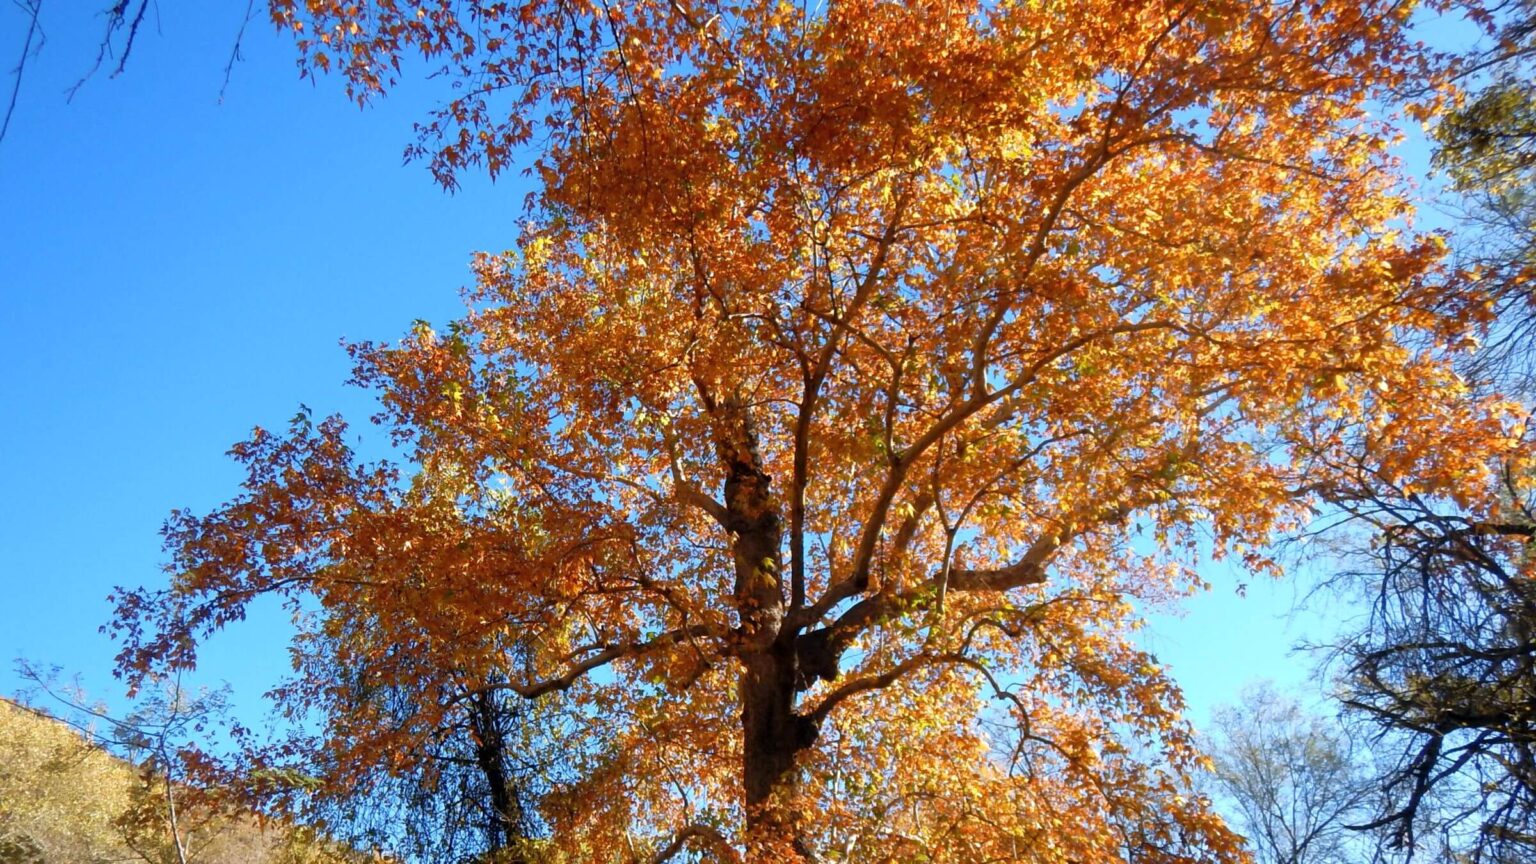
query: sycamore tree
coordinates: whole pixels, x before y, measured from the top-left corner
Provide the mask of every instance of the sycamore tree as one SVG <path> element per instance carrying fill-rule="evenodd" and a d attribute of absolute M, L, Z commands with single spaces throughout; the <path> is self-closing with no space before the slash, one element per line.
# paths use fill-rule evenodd
<path fill-rule="evenodd" d="M 528 157 L 539 184 L 515 250 L 477 257 L 470 311 L 440 332 L 421 322 L 399 344 L 354 344 L 357 382 L 378 392 L 397 458 L 365 460 L 340 417 L 255 434 L 232 451 L 249 473 L 240 495 L 210 514 L 175 513 L 166 527 L 171 587 L 118 594 L 121 671 L 131 679 L 195 664 L 197 643 L 275 594 L 369 638 L 336 643 L 338 664 L 537 701 L 561 692 L 563 718 L 546 746 L 568 747 L 567 777 L 536 796 L 548 860 L 1230 861 L 1243 852 L 1190 780 L 1202 765 L 1171 679 L 1133 640 L 1140 609 L 1198 589 L 1194 566 L 1207 551 L 1272 571 L 1263 544 L 1298 523 L 1339 478 L 1339 452 L 1364 440 L 1386 473 L 1432 491 L 1477 481 L 1507 433 L 1501 406 L 1469 397 L 1448 364 L 1487 317 L 1487 304 L 1441 261 L 1444 243 L 1412 232 L 1378 97 L 1441 72 L 1407 31 L 1413 4 L 1396 2 L 837 2 L 808 8 L 778 1 L 273 2 L 273 19 L 298 39 L 307 72 L 338 71 L 359 100 L 385 92 L 419 55 L 454 88 L 415 146 L 443 180 Z M 447 709 L 430 705 L 398 729 L 337 717 L 323 746 L 344 757 L 358 736 L 403 749 Z M 328 691 L 301 671 L 285 694 L 297 710 Z"/>

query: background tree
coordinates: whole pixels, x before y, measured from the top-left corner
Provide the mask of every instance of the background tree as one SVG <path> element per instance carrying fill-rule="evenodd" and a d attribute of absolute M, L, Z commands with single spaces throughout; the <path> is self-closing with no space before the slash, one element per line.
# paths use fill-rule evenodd
<path fill-rule="evenodd" d="M 1536 5 L 1527 0 L 1505 0 L 1482 12 L 1490 44 L 1464 58 L 1464 75 L 1474 86 L 1463 102 L 1440 119 L 1432 131 L 1437 145 L 1434 164 L 1448 175 L 1464 206 L 1462 231 L 1467 237 L 1463 253 L 1483 270 L 1482 277 L 1500 301 L 1502 322 L 1468 374 L 1529 397 L 1536 393 L 1536 353 L 1529 350 L 1536 331 L 1536 293 L 1531 289 L 1536 272 L 1536 88 L 1532 61 L 1536 54 Z"/>
<path fill-rule="evenodd" d="M 1532 854 L 1536 775 L 1531 772 L 1535 706 L 1530 696 L 1536 611 L 1530 589 L 1532 457 L 1531 423 L 1536 295 L 1532 293 L 1536 152 L 1531 62 L 1536 43 L 1532 3 L 1514 0 L 1476 11 L 1490 38 L 1485 47 L 1462 58 L 1460 74 L 1472 92 L 1435 125 L 1436 159 L 1466 206 L 1457 248 L 1495 302 L 1496 320 L 1487 342 L 1458 366 L 1472 389 L 1514 397 L 1526 415 L 1525 430 L 1509 449 L 1489 457 L 1496 478 L 1464 488 L 1454 501 L 1384 474 L 1369 456 L 1352 459 L 1353 489 L 1334 500 L 1352 523 L 1366 526 L 1367 547 L 1344 583 L 1368 604 L 1370 616 L 1341 642 L 1343 705 L 1373 734 L 1379 754 L 1380 805 L 1364 827 L 1385 832 L 1395 846 L 1411 855 L 1422 845 L 1448 846 L 1476 861 L 1524 860 Z"/>
<path fill-rule="evenodd" d="M 406 645 L 373 646 L 367 627 L 344 632 L 345 621 L 333 620 L 308 632 L 294 656 L 302 674 L 279 692 L 285 705 L 309 705 L 288 737 L 254 756 L 261 798 L 306 822 L 323 825 L 328 834 L 358 849 L 383 849 L 392 859 L 415 862 L 493 861 L 508 864 L 533 860 L 545 830 L 535 805 L 565 777 L 561 767 L 574 745 L 561 740 L 557 698 L 534 703 L 505 690 L 472 688 L 451 668 L 424 668 Z M 514 646 L 505 651 L 506 661 L 516 666 L 526 654 Z M 322 687 L 301 700 L 291 688 Z M 493 685 L 508 678 L 492 673 L 481 683 Z M 342 737 L 332 732 L 341 725 L 358 731 Z M 404 675 L 396 660 L 409 665 Z"/>
<path fill-rule="evenodd" d="M 206 517 L 178 512 L 167 525 L 173 587 L 119 595 L 122 671 L 131 678 L 195 663 L 197 642 L 270 592 L 358 623 L 429 675 L 452 669 L 467 690 L 569 698 L 574 780 L 541 796 L 551 853 L 595 861 L 639 858 L 1112 861 L 1126 857 L 1131 825 L 1142 861 L 1234 860 L 1237 843 L 1189 784 L 1200 763 L 1176 687 L 1135 643 L 1136 609 L 1192 591 L 1201 545 L 1268 569 L 1261 546 L 1337 482 L 1348 443 L 1363 439 L 1389 475 L 1435 491 L 1476 483 L 1506 433 L 1499 406 L 1467 398 L 1449 358 L 1485 317 L 1484 300 L 1437 266 L 1444 245 L 1395 228 L 1407 211 L 1371 101 L 1409 78 L 1438 79 L 1405 31 L 1410 8 L 1396 3 L 838 3 L 812 11 L 776 3 L 272 4 L 314 70 L 338 69 L 361 99 L 386 90 L 405 56 L 419 51 L 461 86 L 420 144 L 444 183 L 477 161 L 494 173 L 527 145 L 543 184 L 516 252 L 479 259 L 474 309 L 441 336 L 423 323 L 398 346 L 354 345 L 358 381 L 376 389 L 409 469 L 357 458 L 340 419 L 256 434 L 233 451 L 249 472 L 241 496 Z M 339 722 L 332 736 L 370 735 L 365 726 Z M 514 641 L 532 660 L 508 673 Z"/>
<path fill-rule="evenodd" d="M 1370 844 L 1347 827 L 1365 820 L 1373 808 L 1375 788 L 1366 766 L 1361 763 L 1343 729 L 1312 713 L 1266 684 L 1248 685 L 1237 705 L 1223 707 L 1213 715 L 1211 746 L 1216 790 L 1237 816 L 1234 827 L 1247 838 L 1257 864 L 1342 864 L 1369 859 Z"/>
<path fill-rule="evenodd" d="M 1381 753 L 1394 755 L 1382 773 L 1383 809 L 1363 827 L 1388 829 L 1395 845 L 1412 853 L 1427 822 L 1474 861 L 1520 860 L 1536 851 L 1536 639 L 1536 593 L 1533 589 L 1532 488 L 1529 462 L 1512 461 L 1506 466 L 1501 507 L 1484 517 L 1436 505 L 1420 496 L 1379 497 L 1354 509 L 1378 530 L 1370 566 L 1362 571 L 1361 584 L 1374 595 L 1370 619 L 1342 645 L 1344 705 L 1374 728 Z M 1522 449 L 1528 460 L 1530 441 Z"/>

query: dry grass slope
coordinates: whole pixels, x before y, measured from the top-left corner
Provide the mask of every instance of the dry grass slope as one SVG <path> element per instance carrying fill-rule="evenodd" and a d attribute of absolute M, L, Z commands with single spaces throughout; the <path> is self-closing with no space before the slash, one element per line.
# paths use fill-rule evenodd
<path fill-rule="evenodd" d="M 134 766 L 87 742 L 77 731 L 0 699 L 0 864 L 178 864 L 169 828 L 130 829 L 129 813 L 135 808 L 154 814 L 165 809 Z M 203 813 L 187 815 L 182 821 L 187 864 L 355 864 L 369 859 L 336 847 L 303 829 L 269 825 L 263 830 L 252 818 Z"/>

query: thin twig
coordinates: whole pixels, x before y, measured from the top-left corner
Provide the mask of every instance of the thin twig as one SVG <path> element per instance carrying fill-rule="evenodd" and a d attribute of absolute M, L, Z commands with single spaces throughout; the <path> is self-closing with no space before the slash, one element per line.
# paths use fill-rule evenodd
<path fill-rule="evenodd" d="M 218 97 L 218 103 L 222 105 L 231 79 L 234 65 L 244 59 L 241 50 L 247 27 L 253 17 L 255 0 L 248 0 L 247 7 L 240 26 L 235 38 L 230 55 L 223 72 L 223 77 Z"/>
<path fill-rule="evenodd" d="M 40 32 L 39 23 L 39 16 L 42 0 L 15 0 L 17 7 L 31 14 L 24 45 L 18 63 L 13 72 L 15 79 L 7 108 L 0 124 L 0 143 L 4 140 L 17 102 L 25 66 L 28 59 L 34 52 L 32 45 L 34 37 Z M 43 41 L 39 40 L 38 49 L 42 47 Z"/>

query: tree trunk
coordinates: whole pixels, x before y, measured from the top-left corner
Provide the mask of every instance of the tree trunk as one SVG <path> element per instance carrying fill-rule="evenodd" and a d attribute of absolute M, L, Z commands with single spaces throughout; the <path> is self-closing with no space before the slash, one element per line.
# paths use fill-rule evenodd
<path fill-rule="evenodd" d="M 812 722 L 794 712 L 796 674 L 793 652 L 780 650 L 775 649 L 745 657 L 740 689 L 743 727 L 743 776 L 748 825 L 748 860 L 792 860 L 807 857 L 808 850 L 801 834 L 800 807 L 795 798 L 797 779 L 794 762 L 797 755 L 816 741 L 817 730 Z"/>
<path fill-rule="evenodd" d="M 781 578 L 782 530 L 778 504 L 771 492 L 771 478 L 764 473 L 751 421 L 744 406 L 732 398 L 715 407 L 717 451 L 726 470 L 724 497 L 734 561 L 736 599 L 741 622 L 743 669 L 739 688 L 743 737 L 743 779 L 747 821 L 748 861 L 791 861 L 808 857 L 800 832 L 795 800 L 795 756 L 816 740 L 815 724 L 795 713 L 797 662 L 792 640 L 779 639 L 787 605 Z"/>
<path fill-rule="evenodd" d="M 521 804 L 506 770 L 506 739 L 502 724 L 501 707 L 492 693 L 479 693 L 472 697 L 471 727 L 475 741 L 475 760 L 485 779 L 490 800 L 491 812 L 487 829 L 487 845 L 495 860 L 516 864 L 523 861 L 524 839 Z"/>

